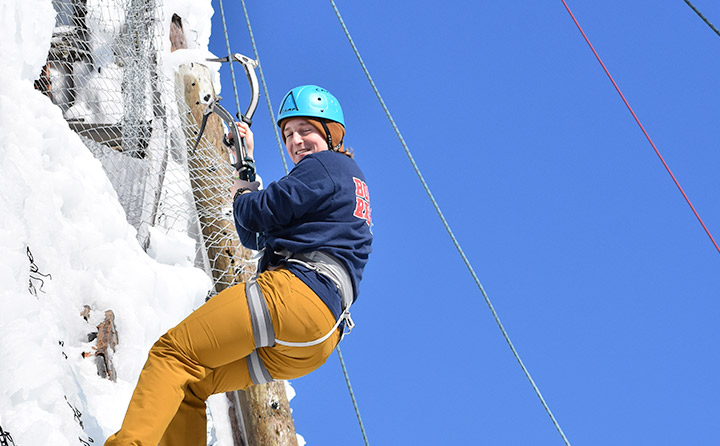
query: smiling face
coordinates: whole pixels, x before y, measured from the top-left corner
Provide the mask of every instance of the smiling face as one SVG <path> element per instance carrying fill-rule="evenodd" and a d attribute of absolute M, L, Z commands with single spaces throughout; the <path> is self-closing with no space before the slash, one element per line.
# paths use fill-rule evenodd
<path fill-rule="evenodd" d="M 315 153 L 328 150 L 327 142 L 323 134 L 305 119 L 301 118 L 290 118 L 284 124 L 282 130 L 283 138 L 290 157 L 296 165 L 304 156 L 311 153 Z"/>

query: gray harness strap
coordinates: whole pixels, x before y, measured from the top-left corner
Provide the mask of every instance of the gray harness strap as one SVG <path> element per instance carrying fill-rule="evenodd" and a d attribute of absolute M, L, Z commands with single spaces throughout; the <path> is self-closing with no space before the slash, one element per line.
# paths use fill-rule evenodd
<path fill-rule="evenodd" d="M 257 348 L 264 347 L 269 347 L 275 345 L 275 335 L 271 317 L 261 289 L 256 280 L 257 276 L 253 276 L 246 282 L 245 289 L 256 348 L 246 359 L 249 373 L 252 380 L 255 385 L 262 384 L 274 381 L 272 377 L 258 354 Z"/>
<path fill-rule="evenodd" d="M 353 329 L 354 323 L 351 318 L 349 309 L 354 299 L 354 295 L 351 278 L 345 267 L 338 259 L 331 255 L 318 251 L 301 254 L 293 254 L 286 250 L 283 250 L 275 253 L 285 257 L 287 262 L 299 264 L 326 277 L 334 283 L 337 288 L 342 300 L 342 311 L 336 323 L 326 335 L 320 338 L 307 342 L 293 342 L 283 341 L 276 338 L 275 342 L 281 345 L 295 347 L 305 347 L 317 345 L 328 339 L 337 329 L 344 320 L 346 325 L 341 336 L 341 339 Z"/>
<path fill-rule="evenodd" d="M 296 263 L 325 276 L 335 284 L 342 299 L 342 314 L 331 331 L 321 338 L 307 342 L 287 342 L 276 339 L 271 317 L 261 289 L 254 276 L 247 281 L 245 288 L 254 336 L 256 349 L 247 358 L 247 364 L 250 376 L 254 384 L 261 384 L 274 381 L 257 352 L 257 348 L 274 346 L 276 343 L 287 346 L 302 347 L 317 345 L 329 338 L 337 329 L 342 321 L 345 321 L 349 332 L 354 325 L 350 315 L 349 308 L 353 301 L 354 294 L 351 279 L 346 269 L 335 257 L 319 251 L 296 255 L 285 250 L 277 253 L 285 257 L 287 262 Z"/>
<path fill-rule="evenodd" d="M 256 276 L 252 276 L 246 283 L 245 289 L 252 325 L 256 348 L 272 346 L 275 344 L 275 334 L 268 308 L 261 290 L 256 280 Z"/>
<path fill-rule="evenodd" d="M 339 260 L 332 256 L 323 252 L 318 251 L 302 254 L 291 254 L 285 250 L 277 254 L 286 255 L 286 261 L 299 264 L 309 269 L 314 270 L 331 280 L 337 287 L 342 299 L 342 311 L 348 310 L 353 302 L 354 295 L 350 276 L 345 267 L 341 264 Z"/>
<path fill-rule="evenodd" d="M 252 380 L 255 385 L 268 383 L 274 381 L 273 377 L 270 374 L 259 355 L 257 350 L 254 350 L 246 359 L 249 373 Z"/>

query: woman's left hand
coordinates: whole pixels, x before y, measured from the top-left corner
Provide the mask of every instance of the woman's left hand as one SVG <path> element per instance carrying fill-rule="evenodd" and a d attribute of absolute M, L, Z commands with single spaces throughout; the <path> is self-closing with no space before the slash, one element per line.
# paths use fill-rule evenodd
<path fill-rule="evenodd" d="M 256 181 L 251 182 L 237 178 L 236 178 L 233 184 L 230 189 L 231 196 L 234 197 L 237 190 L 243 188 L 247 189 L 249 191 L 259 191 L 260 182 Z"/>

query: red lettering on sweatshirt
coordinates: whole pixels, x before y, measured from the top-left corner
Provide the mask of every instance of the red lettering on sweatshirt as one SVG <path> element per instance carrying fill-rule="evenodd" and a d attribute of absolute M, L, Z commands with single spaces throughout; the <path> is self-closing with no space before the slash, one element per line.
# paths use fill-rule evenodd
<path fill-rule="evenodd" d="M 371 225 L 371 211 L 369 193 L 368 187 L 365 182 L 357 178 L 353 177 L 353 180 L 355 184 L 356 206 L 353 215 L 358 218 L 364 219 L 368 225 Z"/>

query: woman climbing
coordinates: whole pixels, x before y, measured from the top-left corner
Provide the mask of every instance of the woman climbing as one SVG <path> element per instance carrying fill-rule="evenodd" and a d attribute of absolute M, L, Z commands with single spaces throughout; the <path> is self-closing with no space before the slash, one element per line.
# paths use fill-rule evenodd
<path fill-rule="evenodd" d="M 168 446 L 206 446 L 206 400 L 210 395 L 244 388 L 276 379 L 293 379 L 311 372 L 323 364 L 335 348 L 345 331 L 352 328 L 349 309 L 357 297 L 362 274 L 370 253 L 372 240 L 369 195 L 364 176 L 343 143 L 345 131 L 343 113 L 337 99 L 325 89 L 311 84 L 292 89 L 283 99 L 277 120 L 288 154 L 296 165 L 288 175 L 260 190 L 256 182 L 236 180 L 232 188 L 235 223 L 242 245 L 263 252 L 257 274 L 245 283 L 228 288 L 214 297 L 161 337 L 150 350 L 120 430 L 106 441 L 105 446 L 155 445 Z M 252 158 L 254 143 L 252 133 L 246 124 L 238 122 L 238 133 L 245 138 L 248 155 Z"/>

